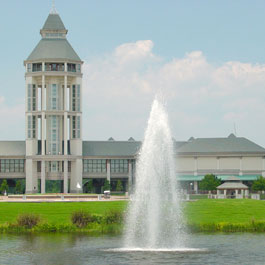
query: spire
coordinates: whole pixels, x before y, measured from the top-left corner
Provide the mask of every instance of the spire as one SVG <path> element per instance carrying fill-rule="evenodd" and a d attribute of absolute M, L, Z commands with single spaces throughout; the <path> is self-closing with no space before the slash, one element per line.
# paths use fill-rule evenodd
<path fill-rule="evenodd" d="M 52 0 L 52 8 L 50 12 L 50 14 L 57 14 L 57 12 L 55 6 L 55 0 Z"/>

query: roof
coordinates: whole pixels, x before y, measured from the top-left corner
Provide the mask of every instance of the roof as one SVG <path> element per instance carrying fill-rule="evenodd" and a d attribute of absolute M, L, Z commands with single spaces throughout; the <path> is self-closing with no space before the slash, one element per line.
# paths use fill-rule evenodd
<path fill-rule="evenodd" d="M 27 59 L 28 60 L 30 61 L 44 59 L 66 59 L 76 61 L 81 61 L 80 57 L 79 57 L 70 44 L 67 40 L 68 39 L 50 39 L 42 38 L 38 44 L 32 52 Z"/>
<path fill-rule="evenodd" d="M 229 176 L 224 180 L 227 181 L 241 181 L 239 177 L 233 176 Z"/>
<path fill-rule="evenodd" d="M 25 141 L 0 141 L 0 156 L 25 156 L 26 152 L 26 148 Z"/>
<path fill-rule="evenodd" d="M 83 156 L 133 156 L 137 154 L 141 146 L 141 142 L 137 141 L 83 141 Z"/>
<path fill-rule="evenodd" d="M 199 138 L 191 140 L 185 144 L 181 146 L 178 150 L 178 154 L 187 153 L 265 153 L 265 149 L 251 141 L 243 137 L 237 137 L 232 134 L 226 138 Z"/>
<path fill-rule="evenodd" d="M 43 30 L 66 30 L 64 25 L 60 17 L 56 12 L 56 14 L 52 13 L 53 14 L 49 14 L 48 18 L 47 18 L 45 23 L 42 29 Z"/>
<path fill-rule="evenodd" d="M 217 189 L 248 189 L 248 186 L 247 186 L 240 182 L 226 182 L 222 184 L 217 187 Z"/>

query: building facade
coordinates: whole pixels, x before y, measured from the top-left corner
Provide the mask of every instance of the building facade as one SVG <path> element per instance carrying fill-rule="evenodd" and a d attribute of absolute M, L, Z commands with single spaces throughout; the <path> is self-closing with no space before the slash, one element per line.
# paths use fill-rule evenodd
<path fill-rule="evenodd" d="M 93 180 L 94 191 L 100 193 L 105 180 L 109 180 L 114 190 L 118 180 L 122 181 L 124 190 L 128 190 L 134 182 L 136 160 L 142 144 L 132 138 L 127 141 L 116 141 L 111 138 L 107 141 L 82 141 L 82 67 L 83 63 L 66 38 L 68 32 L 57 12 L 53 10 L 49 15 L 43 27 L 40 31 L 41 39 L 28 58 L 24 61 L 25 69 L 25 91 L 26 141 L 0 141 L 0 181 L 6 178 L 11 186 L 18 180 L 24 181 L 26 193 L 64 192 L 79 193 L 85 191 L 88 180 Z M 265 149 L 245 138 L 232 135 L 226 138 L 203 138 L 197 139 L 191 138 L 187 141 L 175 141 L 175 145 L 177 168 L 176 177 L 190 189 L 197 191 L 199 182 L 205 174 L 214 174 L 225 180 L 229 175 L 238 176 L 241 180 L 246 182 L 254 180 L 260 175 L 265 176 Z"/>

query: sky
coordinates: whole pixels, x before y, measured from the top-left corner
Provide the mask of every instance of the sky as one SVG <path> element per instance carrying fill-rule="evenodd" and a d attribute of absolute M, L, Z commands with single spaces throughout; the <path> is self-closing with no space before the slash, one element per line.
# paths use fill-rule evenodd
<path fill-rule="evenodd" d="M 56 8 L 69 32 L 67 38 L 84 63 L 83 68 L 83 140 L 107 140 L 110 136 L 117 140 L 126 140 L 132 137 L 137 140 L 142 140 L 153 99 L 157 93 L 162 94 L 167 108 L 173 136 L 177 140 L 187 140 L 192 136 L 196 138 L 205 137 L 226 137 L 231 133 L 247 138 L 265 147 L 265 103 L 265 1 L 225 0 L 181 0 L 93 0 L 55 0 Z M 0 0 L 0 135 L 0 140 L 25 140 L 25 83 L 23 62 L 35 47 L 40 39 L 40 31 L 51 9 L 51 0 Z"/>

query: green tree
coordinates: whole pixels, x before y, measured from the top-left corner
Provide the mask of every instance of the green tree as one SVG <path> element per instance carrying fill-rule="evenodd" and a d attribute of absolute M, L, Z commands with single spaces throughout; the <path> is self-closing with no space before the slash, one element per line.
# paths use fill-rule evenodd
<path fill-rule="evenodd" d="M 117 183 L 116 187 L 116 191 L 120 191 L 118 192 L 123 191 L 123 186 L 121 180 L 118 180 Z"/>
<path fill-rule="evenodd" d="M 216 176 L 212 174 L 209 174 L 205 175 L 203 179 L 199 184 L 199 186 L 201 190 L 205 190 L 212 191 L 217 189 L 217 185 L 218 187 L 221 183 L 221 180 L 216 177 Z"/>
<path fill-rule="evenodd" d="M 92 193 L 93 191 L 93 181 L 91 180 L 89 180 L 86 185 L 87 191 L 88 193 Z"/>
<path fill-rule="evenodd" d="M 265 189 L 265 178 L 261 176 L 259 177 L 258 178 L 258 179 L 253 182 L 252 189 L 254 191 L 264 191 Z"/>
<path fill-rule="evenodd" d="M 103 192 L 109 190 L 110 190 L 110 184 L 109 180 L 105 179 L 105 181 L 103 187 Z"/>
<path fill-rule="evenodd" d="M 8 193 L 8 189 L 9 189 L 7 182 L 7 180 L 3 180 L 3 181 L 0 187 L 0 191 L 3 195 L 5 191 Z"/>
<path fill-rule="evenodd" d="M 23 189 L 22 186 L 21 181 L 17 181 L 16 184 L 15 188 L 15 192 L 18 194 L 22 194 L 23 193 Z"/>

